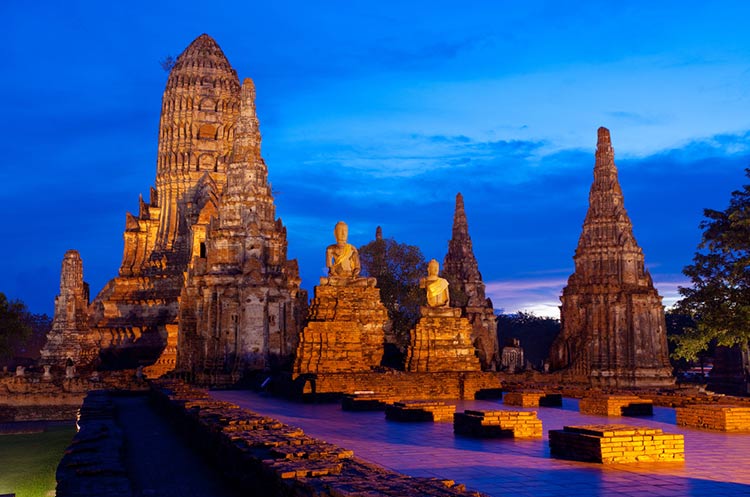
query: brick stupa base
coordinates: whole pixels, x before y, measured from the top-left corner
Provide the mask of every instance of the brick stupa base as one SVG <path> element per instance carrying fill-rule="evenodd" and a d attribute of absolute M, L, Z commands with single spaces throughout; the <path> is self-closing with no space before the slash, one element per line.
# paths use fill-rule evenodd
<path fill-rule="evenodd" d="M 406 370 L 412 372 L 481 371 L 481 366 L 471 339 L 472 329 L 471 323 L 465 318 L 460 317 L 461 309 L 451 308 L 437 308 L 421 307 L 422 316 L 410 334 L 410 342 L 407 353 Z"/>
<path fill-rule="evenodd" d="M 322 284 L 315 287 L 315 295 L 310 307 L 308 324 L 300 335 L 293 371 L 298 374 L 315 373 L 341 373 L 366 372 L 380 366 L 383 354 L 385 336 L 383 326 L 388 320 L 387 312 L 380 300 L 380 290 L 362 279 L 352 279 L 351 284 Z"/>
<path fill-rule="evenodd" d="M 623 425 L 599 425 L 565 426 L 563 430 L 549 430 L 549 442 L 552 456 L 565 459 L 608 464 L 647 462 L 684 462 L 684 436 L 680 434 L 664 434 L 661 429 Z"/>
<path fill-rule="evenodd" d="M 529 407 L 562 407 L 562 394 L 547 394 L 543 391 L 537 390 L 524 390 L 522 391 L 508 392 L 503 395 L 503 403 L 510 406 Z"/>

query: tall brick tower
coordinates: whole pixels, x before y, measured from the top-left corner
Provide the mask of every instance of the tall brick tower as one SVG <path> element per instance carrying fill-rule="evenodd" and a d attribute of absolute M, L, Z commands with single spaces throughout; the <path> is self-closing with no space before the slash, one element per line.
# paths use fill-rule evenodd
<path fill-rule="evenodd" d="M 160 356 L 161 363 L 149 372 L 154 376 L 174 367 L 180 294 L 191 259 L 192 251 L 199 249 L 201 231 L 217 208 L 226 180 L 226 170 L 234 134 L 234 123 L 239 112 L 240 84 L 236 73 L 217 44 L 210 36 L 203 34 L 194 40 L 179 56 L 170 72 L 163 96 L 158 147 L 156 189 L 152 188 L 149 203 L 140 198 L 139 215 L 126 214 L 124 254 L 118 277 L 111 280 L 99 294 L 90 307 L 92 331 L 98 336 L 102 349 L 137 346 L 142 351 L 138 360 L 149 362 Z"/>
<path fill-rule="evenodd" d="M 497 325 L 492 302 L 485 294 L 485 286 L 473 251 L 473 247 L 469 232 L 462 193 L 457 193 L 452 233 L 452 237 L 448 245 L 448 251 L 444 260 L 442 274 L 451 284 L 451 306 L 462 308 L 462 316 L 467 318 L 472 325 L 472 340 L 477 351 L 483 370 L 494 369 L 499 363 L 499 357 L 497 337 Z"/>
<path fill-rule="evenodd" d="M 261 156 L 261 137 L 255 109 L 255 89 L 252 80 L 247 78 L 242 85 L 240 113 L 235 126 L 235 134 L 227 174 L 227 182 L 215 217 L 203 231 L 194 230 L 198 246 L 181 297 L 179 326 L 178 369 L 199 374 L 206 372 L 212 375 L 238 373 L 244 370 L 290 365 L 295 351 L 307 300 L 306 292 L 300 290 L 299 273 L 296 260 L 288 260 L 286 232 L 281 220 L 275 218 L 275 209 L 266 165 Z"/>
<path fill-rule="evenodd" d="M 609 131 L 604 127 L 598 129 L 598 139 L 593 183 L 589 195 L 589 207 L 575 254 L 575 271 L 570 277 L 561 297 L 562 330 L 551 347 L 550 360 L 553 369 L 564 369 L 572 378 L 590 381 L 594 386 L 649 387 L 667 386 L 674 383 L 668 358 L 665 318 L 661 299 L 644 264 L 644 256 L 633 235 L 631 222 L 624 207 Z"/>

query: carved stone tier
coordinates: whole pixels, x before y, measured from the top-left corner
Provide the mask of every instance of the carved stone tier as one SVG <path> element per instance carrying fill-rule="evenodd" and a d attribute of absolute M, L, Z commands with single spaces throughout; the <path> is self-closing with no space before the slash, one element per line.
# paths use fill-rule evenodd
<path fill-rule="evenodd" d="M 294 367 L 294 372 L 299 374 L 312 373 L 360 372 L 370 371 L 381 364 L 384 347 L 384 326 L 388 321 L 387 311 L 381 302 L 379 289 L 371 286 L 341 286 L 321 285 L 315 287 L 315 294 L 310 307 L 308 324 L 300 335 Z"/>
<path fill-rule="evenodd" d="M 406 370 L 412 372 L 481 371 L 481 366 L 471 339 L 472 326 L 467 319 L 460 317 L 460 309 L 446 308 L 435 308 L 421 307 L 422 316 L 415 327 L 411 332 L 410 342 L 407 353 Z"/>

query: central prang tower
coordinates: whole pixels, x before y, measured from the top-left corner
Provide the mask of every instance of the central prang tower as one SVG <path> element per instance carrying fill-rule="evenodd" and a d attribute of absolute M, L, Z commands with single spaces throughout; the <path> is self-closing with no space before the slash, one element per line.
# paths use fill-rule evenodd
<path fill-rule="evenodd" d="M 575 272 L 570 276 L 561 298 L 561 331 L 551 347 L 550 360 L 553 369 L 563 369 L 569 377 L 599 386 L 632 387 L 655 387 L 672 385 L 674 381 L 668 356 L 664 307 L 644 263 L 644 256 L 633 235 L 631 222 L 625 209 L 608 128 L 598 129 L 598 139 L 593 183 L 589 195 L 589 207 L 575 254 Z"/>

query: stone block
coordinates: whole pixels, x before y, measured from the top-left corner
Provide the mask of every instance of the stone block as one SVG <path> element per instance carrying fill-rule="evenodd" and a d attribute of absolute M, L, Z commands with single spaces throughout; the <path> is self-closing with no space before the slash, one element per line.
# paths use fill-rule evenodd
<path fill-rule="evenodd" d="M 501 410 L 495 411 L 467 410 L 462 413 L 455 413 L 454 418 L 454 433 L 462 435 L 484 438 L 541 438 L 543 434 L 542 422 L 538 419 L 536 411 L 509 411 Z"/>
<path fill-rule="evenodd" d="M 677 425 L 710 430 L 729 432 L 750 432 L 750 407 L 744 407 L 733 405 L 689 405 L 684 407 L 679 407 L 676 409 L 677 419 Z"/>
<path fill-rule="evenodd" d="M 661 429 L 617 424 L 612 425 L 595 425 L 565 426 L 563 430 L 549 430 L 549 441 L 552 457 L 605 464 L 648 462 L 684 462 L 684 436 L 679 434 L 664 434 Z"/>
<path fill-rule="evenodd" d="M 402 402 L 397 402 L 385 408 L 386 419 L 396 421 L 405 421 L 409 422 L 414 421 L 420 422 L 424 421 L 441 422 L 450 422 L 453 418 L 455 411 L 455 405 L 445 403 L 436 401 L 404 401 Z"/>
<path fill-rule="evenodd" d="M 580 400 L 579 405 L 579 411 L 583 414 L 589 414 L 603 416 L 648 416 L 653 415 L 653 401 L 635 396 L 627 395 L 602 395 L 594 397 L 587 397 Z"/>

